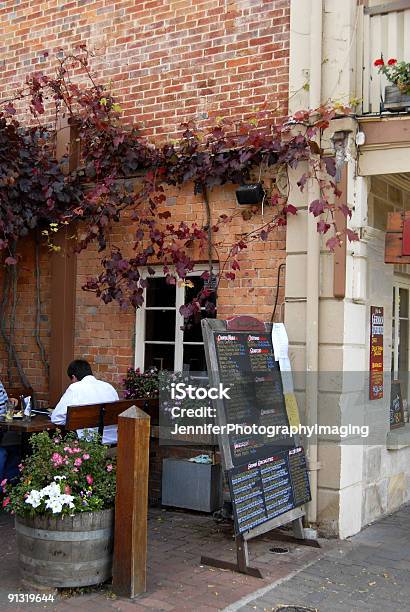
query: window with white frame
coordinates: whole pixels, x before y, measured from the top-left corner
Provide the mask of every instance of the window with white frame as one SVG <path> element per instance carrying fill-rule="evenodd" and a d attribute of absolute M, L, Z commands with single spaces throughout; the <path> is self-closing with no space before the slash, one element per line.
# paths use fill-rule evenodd
<path fill-rule="evenodd" d="M 185 282 L 177 280 L 175 285 L 171 285 L 166 282 L 165 277 L 158 274 L 154 276 L 146 276 L 147 286 L 144 292 L 144 305 L 136 311 L 136 328 L 135 367 L 143 371 L 154 366 L 161 370 L 201 372 L 206 371 L 206 363 L 200 322 L 195 323 L 186 330 L 182 329 L 185 321 L 179 311 L 181 306 L 196 297 L 205 284 L 201 276 L 205 268 L 199 268 L 188 276 Z M 208 316 L 203 310 L 202 317 Z"/>
<path fill-rule="evenodd" d="M 403 281 L 395 284 L 393 288 L 393 307 L 392 330 L 392 372 L 394 380 L 400 380 L 401 384 L 401 390 L 403 398 L 409 399 L 409 345 L 409 335 L 410 331 L 409 322 L 410 314 L 409 310 L 410 302 L 409 298 L 410 284 Z"/>

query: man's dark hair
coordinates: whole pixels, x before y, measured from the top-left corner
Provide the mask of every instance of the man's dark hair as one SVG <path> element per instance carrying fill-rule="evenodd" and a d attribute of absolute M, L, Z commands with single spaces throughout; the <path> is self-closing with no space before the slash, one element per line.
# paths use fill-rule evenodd
<path fill-rule="evenodd" d="M 70 379 L 74 376 L 76 377 L 78 381 L 81 381 L 84 377 L 88 375 L 92 375 L 92 370 L 90 365 L 87 360 L 78 359 L 73 361 L 69 364 L 67 370 L 67 374 Z"/>

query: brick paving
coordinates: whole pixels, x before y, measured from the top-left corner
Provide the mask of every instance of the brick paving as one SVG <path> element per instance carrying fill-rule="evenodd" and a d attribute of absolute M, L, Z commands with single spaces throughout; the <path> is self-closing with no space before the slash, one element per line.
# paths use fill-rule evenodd
<path fill-rule="evenodd" d="M 13 522 L 9 515 L 0 514 L 0 609 L 26 610 L 45 609 L 63 611 L 82 609 L 91 612 L 117 611 L 124 612 L 185 610 L 199 612 L 208 612 L 221 610 L 240 599 L 289 575 L 293 572 L 320 558 L 332 543 L 325 543 L 324 550 L 293 544 L 281 544 L 274 540 L 271 534 L 259 537 L 250 544 L 250 554 L 251 564 L 259 568 L 265 576 L 263 580 L 231 572 L 199 565 L 201 554 L 234 561 L 234 542 L 230 525 L 217 525 L 210 516 L 153 509 L 149 514 L 148 577 L 148 592 L 133 601 L 114 598 L 109 586 L 80 594 L 65 593 L 59 594 L 54 603 L 8 604 L 8 593 L 28 593 L 27 589 L 22 588 L 19 579 Z M 289 547 L 289 555 L 278 555 L 269 551 L 272 546 L 282 546 Z"/>
<path fill-rule="evenodd" d="M 410 585 L 409 581 L 410 561 L 410 504 L 393 514 L 364 529 L 361 533 L 325 552 L 324 556 L 289 579 L 268 587 L 227 607 L 225 612 L 248 611 L 272 611 L 283 605 L 302 606 L 322 612 L 349 612 L 353 611 L 392 612 L 410 610 Z"/>
<path fill-rule="evenodd" d="M 260 537 L 250 544 L 251 565 L 261 568 L 264 580 L 199 565 L 201 553 L 232 561 L 234 550 L 231 527 L 216 525 L 209 516 L 151 509 L 149 520 L 148 592 L 132 601 L 114 597 L 108 584 L 99 589 L 86 590 L 82 593 L 67 591 L 60 592 L 54 603 L 24 604 L 8 604 L 8 593 L 27 593 L 19 581 L 13 522 L 8 515 L 0 514 L 0 609 L 27 610 L 43 609 L 63 611 L 114 612 L 180 611 L 213 612 L 221 609 L 225 612 L 248 611 L 272 611 L 283 605 L 299 606 L 320 612 L 381 611 L 397 611 L 410 610 L 410 586 L 408 579 L 410 568 L 410 505 L 381 520 L 347 541 L 322 541 L 322 548 L 318 549 L 275 541 L 271 534 Z M 285 546 L 289 548 L 289 554 L 277 555 L 269 551 L 274 546 Z"/>

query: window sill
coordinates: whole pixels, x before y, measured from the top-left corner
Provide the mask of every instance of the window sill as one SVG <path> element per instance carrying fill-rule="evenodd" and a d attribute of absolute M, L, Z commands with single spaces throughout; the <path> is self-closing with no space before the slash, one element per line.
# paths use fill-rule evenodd
<path fill-rule="evenodd" d="M 387 450 L 399 450 L 406 447 L 410 446 L 410 423 L 406 423 L 404 426 L 399 428 L 390 430 L 387 435 L 386 444 Z"/>

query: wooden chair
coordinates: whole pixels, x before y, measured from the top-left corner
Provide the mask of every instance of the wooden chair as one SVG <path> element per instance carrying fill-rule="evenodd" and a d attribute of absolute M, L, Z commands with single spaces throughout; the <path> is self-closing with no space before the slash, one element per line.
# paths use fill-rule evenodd
<path fill-rule="evenodd" d="M 114 425 L 118 425 L 118 416 L 129 407 L 134 405 L 139 407 L 149 413 L 152 400 L 146 400 L 140 399 L 136 400 L 129 399 L 125 400 L 121 400 L 96 404 L 73 406 L 69 406 L 67 409 L 66 423 L 64 429 L 70 431 L 81 429 L 85 429 L 98 428 L 98 432 L 102 439 L 105 426 Z"/>

